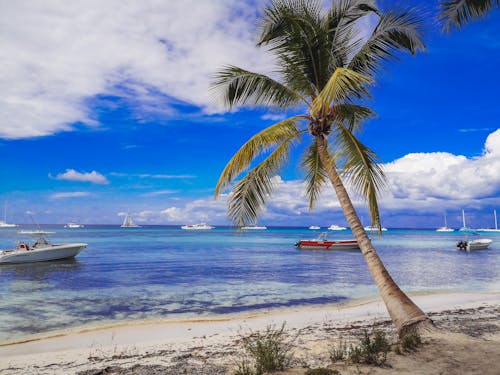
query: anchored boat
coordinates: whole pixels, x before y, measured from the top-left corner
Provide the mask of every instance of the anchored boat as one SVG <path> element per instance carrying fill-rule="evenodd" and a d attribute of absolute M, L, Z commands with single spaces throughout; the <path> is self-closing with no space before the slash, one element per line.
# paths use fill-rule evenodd
<path fill-rule="evenodd" d="M 48 242 L 47 235 L 55 233 L 38 230 L 39 231 L 21 231 L 17 233 L 30 235 L 34 238 L 30 242 L 18 241 L 14 249 L 4 250 L 0 250 L 0 263 L 24 263 L 48 261 L 61 259 L 72 258 L 79 254 L 88 245 L 84 243 L 52 244 Z"/>
<path fill-rule="evenodd" d="M 298 241 L 295 246 L 302 249 L 321 250 L 341 250 L 356 251 L 360 251 L 358 243 L 355 239 L 343 240 L 327 240 L 327 233 L 323 232 L 317 239 L 303 240 Z"/>

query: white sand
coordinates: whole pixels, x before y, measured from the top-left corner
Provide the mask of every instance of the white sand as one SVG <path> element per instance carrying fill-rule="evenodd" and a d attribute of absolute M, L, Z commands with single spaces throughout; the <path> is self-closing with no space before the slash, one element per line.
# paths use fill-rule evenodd
<path fill-rule="evenodd" d="M 389 319 L 383 301 L 377 299 L 366 301 L 356 301 L 346 304 L 337 304 L 312 307 L 286 308 L 217 316 L 205 319 L 148 321 L 139 323 L 133 322 L 107 327 L 68 332 L 59 332 L 52 337 L 38 338 L 25 342 L 0 346 L 0 372 L 15 373 L 21 369 L 46 368 L 36 373 L 74 373 L 69 368 L 80 370 L 93 367 L 88 357 L 111 357 L 116 354 L 131 353 L 138 355 L 166 350 L 175 352 L 189 348 L 210 347 L 214 348 L 233 343 L 240 332 L 261 330 L 272 324 L 280 326 L 284 321 L 288 329 L 302 329 L 326 324 L 347 325 L 356 321 L 371 321 L 377 319 Z M 474 308 L 486 305 L 500 305 L 500 293 L 444 293 L 438 294 L 413 295 L 412 299 L 426 312 L 437 312 L 457 309 Z M 49 370 L 51 364 L 58 365 Z"/>

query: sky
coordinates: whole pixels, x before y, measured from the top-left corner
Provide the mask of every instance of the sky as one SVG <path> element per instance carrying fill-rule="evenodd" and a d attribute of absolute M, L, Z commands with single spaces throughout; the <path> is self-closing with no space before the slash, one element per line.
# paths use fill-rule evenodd
<path fill-rule="evenodd" d="M 256 28 L 264 0 L 106 1 L 0 1 L 0 206 L 6 204 L 8 222 L 31 223 L 29 212 L 41 223 L 119 224 L 128 210 L 139 224 L 179 225 L 204 221 L 216 225 L 228 225 L 226 194 L 214 200 L 214 189 L 221 171 L 239 147 L 257 132 L 293 113 L 261 108 L 225 109 L 209 88 L 215 71 L 228 64 L 272 75 L 274 58 L 267 50 L 255 46 Z M 445 213 L 450 227 L 460 227 L 462 208 L 471 227 L 493 227 L 493 209 L 500 209 L 500 20 L 500 10 L 494 10 L 484 20 L 444 35 L 435 24 L 435 11 L 427 1 L 412 1 L 426 9 L 425 52 L 413 56 L 400 54 L 399 59 L 384 66 L 371 89 L 372 99 L 368 104 L 379 116 L 365 123 L 358 137 L 378 154 L 389 182 L 379 201 L 384 227 L 432 228 L 443 225 Z M 300 160 L 304 146 L 296 146 L 288 164 L 275 178 L 275 192 L 258 223 L 268 225 L 343 225 L 347 224 L 331 187 L 327 185 L 312 212 L 305 197 Z M 369 224 L 366 203 L 357 196 L 353 200 L 363 222 Z M 383 6 L 392 6 L 393 2 L 385 0 Z"/>

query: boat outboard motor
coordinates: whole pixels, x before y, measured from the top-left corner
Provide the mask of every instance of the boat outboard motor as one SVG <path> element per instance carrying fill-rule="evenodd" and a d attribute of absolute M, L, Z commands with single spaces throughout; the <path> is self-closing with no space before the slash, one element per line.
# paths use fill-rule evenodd
<path fill-rule="evenodd" d="M 467 241 L 462 240 L 458 242 L 456 246 L 458 248 L 456 249 L 462 250 L 466 250 L 467 248 Z"/>

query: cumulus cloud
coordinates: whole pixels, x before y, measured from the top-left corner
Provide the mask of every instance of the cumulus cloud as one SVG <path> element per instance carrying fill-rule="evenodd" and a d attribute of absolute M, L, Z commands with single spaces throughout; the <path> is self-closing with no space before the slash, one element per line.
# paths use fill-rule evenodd
<path fill-rule="evenodd" d="M 88 173 L 84 172 L 79 172 L 73 169 L 68 169 L 63 173 L 57 174 L 54 178 L 58 180 L 78 181 L 85 182 L 91 182 L 97 184 L 110 184 L 106 177 L 99 173 L 95 171 L 89 172 Z M 51 177 L 50 173 L 48 177 Z"/>
<path fill-rule="evenodd" d="M 159 111 L 163 115 L 176 114 L 170 103 L 191 103 L 211 112 L 218 108 L 208 89 L 215 70 L 228 63 L 263 71 L 272 71 L 269 57 L 255 49 L 254 36 L 257 4 L 227 0 L 200 1 L 194 0 L 160 2 L 151 0 L 130 2 L 118 0 L 101 1 L 95 0 L 66 1 L 52 0 L 41 2 L 20 0 L 2 3 L 0 18 L 0 59 L 2 63 L 2 73 L 0 77 L 0 117 L 7 120 L 0 125 L 0 137 L 13 139 L 47 135 L 55 132 L 71 130 L 75 123 L 91 126 L 100 125 L 89 107 L 93 100 L 112 95 L 141 104 L 149 112 Z"/>
<path fill-rule="evenodd" d="M 85 197 L 90 195 L 90 193 L 88 192 L 83 192 L 79 191 L 81 192 L 63 192 L 55 193 L 50 196 L 50 199 L 59 199 L 74 198 Z"/>

